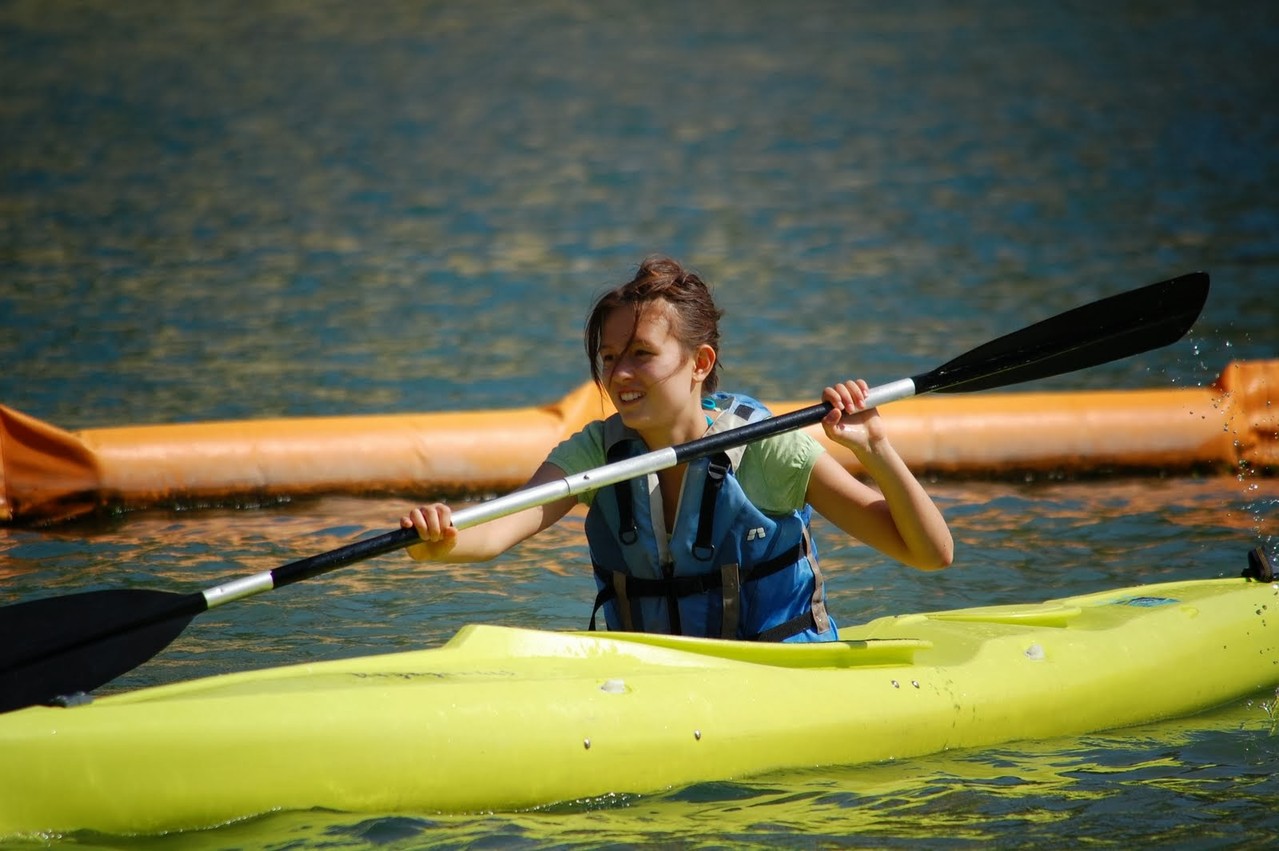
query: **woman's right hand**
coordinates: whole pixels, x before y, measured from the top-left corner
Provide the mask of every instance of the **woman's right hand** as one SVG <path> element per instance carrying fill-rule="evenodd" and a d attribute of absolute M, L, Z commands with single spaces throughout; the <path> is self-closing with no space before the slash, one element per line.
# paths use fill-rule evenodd
<path fill-rule="evenodd" d="M 435 503 L 415 508 L 399 520 L 402 528 L 415 528 L 423 542 L 408 546 L 408 551 L 413 558 L 421 561 L 442 559 L 456 546 L 458 531 L 452 524 L 450 507 L 443 503 Z"/>

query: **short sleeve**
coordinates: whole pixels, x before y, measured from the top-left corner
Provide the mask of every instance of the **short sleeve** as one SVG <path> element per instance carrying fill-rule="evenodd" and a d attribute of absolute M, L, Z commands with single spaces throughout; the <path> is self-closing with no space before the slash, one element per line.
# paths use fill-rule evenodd
<path fill-rule="evenodd" d="M 546 462 L 556 466 L 568 476 L 604 465 L 605 461 L 603 421 L 590 422 L 582 429 L 560 443 L 547 455 Z M 579 502 L 590 506 L 595 492 L 590 491 L 578 495 Z"/>
<path fill-rule="evenodd" d="M 766 513 L 781 514 L 802 508 L 805 503 L 811 472 L 818 459 L 826 451 L 817 440 L 804 431 L 792 431 L 768 438 L 751 445 L 744 454 L 737 476 L 745 494 L 755 506 Z"/>

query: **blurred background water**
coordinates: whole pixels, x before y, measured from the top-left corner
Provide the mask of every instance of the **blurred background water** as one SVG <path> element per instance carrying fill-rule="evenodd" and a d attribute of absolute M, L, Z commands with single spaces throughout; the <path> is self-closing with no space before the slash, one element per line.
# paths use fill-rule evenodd
<path fill-rule="evenodd" d="M 976 344 L 1082 302 L 1200 268 L 1214 276 L 1206 314 L 1185 341 L 1157 352 L 1041 383 L 1044 388 L 1126 388 L 1209 384 L 1230 360 L 1279 356 L 1279 108 L 1279 8 L 1268 2 L 666 2 L 130 2 L 8 0 L 0 5 L 0 402 L 68 429 L 156 422 L 505 407 L 554 401 L 587 377 L 579 331 L 592 297 L 655 252 L 673 255 L 704 274 L 725 308 L 725 385 L 768 399 L 804 399 L 849 374 L 883 382 L 929 369 Z M 728 783 L 522 814 L 468 817 L 287 815 L 169 841 L 214 847 L 500 845 L 1056 846 L 1065 830 L 1079 841 L 1258 847 L 1279 836 L 1275 738 L 1259 701 L 1186 722 L 975 754 Z M 961 545 L 956 569 L 935 577 L 902 569 L 820 527 L 835 611 L 847 622 L 911 610 L 1033 600 L 1143 581 L 1237 574 L 1247 549 L 1279 535 L 1277 483 L 1250 475 L 1095 481 L 931 482 Z M 419 567 L 393 556 L 207 614 L 162 656 L 116 683 L 122 688 L 245 667 L 425 646 L 475 621 L 580 628 L 593 598 L 578 517 L 567 523 L 482 569 Z M 0 603 L 93 587 L 194 588 L 332 548 L 393 525 L 403 500 L 334 498 L 247 509 L 138 512 L 47 528 L 0 528 Z M 163 841 L 75 835 L 62 841 L 137 848 Z"/>

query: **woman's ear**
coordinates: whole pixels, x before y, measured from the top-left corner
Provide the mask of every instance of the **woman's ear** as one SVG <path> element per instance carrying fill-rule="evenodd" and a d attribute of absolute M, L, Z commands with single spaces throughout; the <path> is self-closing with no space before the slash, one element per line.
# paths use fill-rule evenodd
<path fill-rule="evenodd" d="M 716 354 L 713 348 L 707 344 L 702 344 L 694 351 L 694 377 L 698 380 L 705 380 L 710 374 L 717 360 Z"/>

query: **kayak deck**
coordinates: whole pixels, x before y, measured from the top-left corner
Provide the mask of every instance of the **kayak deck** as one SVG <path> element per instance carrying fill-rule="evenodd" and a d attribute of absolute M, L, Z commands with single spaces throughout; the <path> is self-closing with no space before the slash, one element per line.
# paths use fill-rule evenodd
<path fill-rule="evenodd" d="M 888 617 L 843 630 L 841 642 L 811 645 L 758 644 L 618 633 L 559 633 L 490 626 L 468 626 L 440 648 L 218 676 L 114 695 L 72 708 L 33 707 L 0 716 L 0 835 L 87 828 L 119 834 L 201 828 L 270 811 L 321 808 L 353 812 L 456 812 L 517 809 L 614 793 L 640 793 L 782 769 L 873 762 L 1025 739 L 1070 735 L 1190 714 L 1279 685 L 1279 585 L 1235 578 L 1142 586 L 1024 606 L 1000 606 Z"/>

